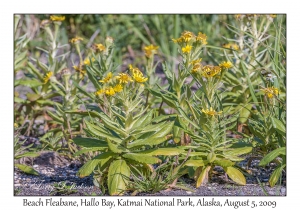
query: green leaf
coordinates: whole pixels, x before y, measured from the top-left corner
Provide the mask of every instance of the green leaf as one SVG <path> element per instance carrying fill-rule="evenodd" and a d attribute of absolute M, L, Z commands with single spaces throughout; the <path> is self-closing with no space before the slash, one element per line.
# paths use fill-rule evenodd
<path fill-rule="evenodd" d="M 208 161 L 202 160 L 197 160 L 189 159 L 191 160 L 187 160 L 184 164 L 186 166 L 197 167 L 204 166 L 208 164 Z"/>
<path fill-rule="evenodd" d="M 286 147 L 283 147 L 276 149 L 264 156 L 264 158 L 260 161 L 259 166 L 264 166 L 271 162 L 273 160 L 280 155 L 286 155 Z"/>
<path fill-rule="evenodd" d="M 146 114 L 141 117 L 135 121 L 131 127 L 132 130 L 134 130 L 134 129 L 143 127 L 149 124 L 151 121 L 153 113 L 153 110 L 150 111 Z"/>
<path fill-rule="evenodd" d="M 214 164 L 222 167 L 223 168 L 229 167 L 234 165 L 234 162 L 233 162 L 229 160 L 223 159 L 219 159 L 218 161 L 218 159 L 214 161 Z"/>
<path fill-rule="evenodd" d="M 285 168 L 286 164 L 285 164 L 281 166 L 278 166 L 273 172 L 269 179 L 269 183 L 271 187 L 274 187 L 278 181 L 282 173 L 282 170 Z"/>
<path fill-rule="evenodd" d="M 17 167 L 22 171 L 28 174 L 36 175 L 40 175 L 39 174 L 36 170 L 29 166 L 21 164 L 15 164 L 16 168 Z"/>
<path fill-rule="evenodd" d="M 128 153 L 121 155 L 125 158 L 130 159 L 141 163 L 152 164 L 160 163 L 162 161 L 159 158 L 153 157 L 149 155 L 142 154 L 136 153 Z"/>
<path fill-rule="evenodd" d="M 76 137 L 72 139 L 74 142 L 76 144 L 80 146 L 90 148 L 94 147 L 103 148 L 108 147 L 108 146 L 107 142 L 96 139 L 90 138 L 80 137 Z"/>
<path fill-rule="evenodd" d="M 33 88 L 34 87 L 38 87 L 43 85 L 43 83 L 36 79 L 23 79 L 19 81 L 19 85 L 22 85 Z"/>
<path fill-rule="evenodd" d="M 123 152 L 127 152 L 127 149 L 123 147 L 120 145 L 114 144 L 111 140 L 107 138 L 107 140 L 108 146 L 111 151 L 115 153 L 118 153 L 119 154 Z"/>
<path fill-rule="evenodd" d="M 233 167 L 228 167 L 224 168 L 225 171 L 232 180 L 238 184 L 243 185 L 247 184 L 246 183 L 246 180 L 243 174 L 237 169 Z"/>
<path fill-rule="evenodd" d="M 239 114 L 239 122 L 241 123 L 245 123 L 248 119 L 249 116 L 251 112 L 252 104 L 247 104 L 249 105 L 244 106 L 246 105 L 240 105 L 243 106 L 240 111 Z"/>
<path fill-rule="evenodd" d="M 41 95 L 33 93 L 27 93 L 26 95 L 29 101 L 33 102 L 34 101 L 35 101 L 41 97 Z"/>
<path fill-rule="evenodd" d="M 19 159 L 23 157 L 37 157 L 41 154 L 34 152 L 27 152 L 25 153 L 24 153 L 20 155 L 18 155 L 13 158 L 18 159 Z"/>
<path fill-rule="evenodd" d="M 214 152 L 210 152 L 207 156 L 207 159 L 209 163 L 212 163 L 216 158 L 216 154 Z"/>
<path fill-rule="evenodd" d="M 139 152 L 139 154 L 154 155 L 159 155 L 170 156 L 179 155 L 183 153 L 184 151 L 183 149 L 177 148 L 154 148 L 156 149 L 151 149 L 141 152 Z"/>
<path fill-rule="evenodd" d="M 101 164 L 101 161 L 105 161 L 106 162 L 110 159 L 115 157 L 115 155 L 111 152 L 106 152 L 99 155 L 98 155 L 91 160 L 90 160 L 87 162 L 79 169 L 78 174 L 80 178 L 90 175 L 98 164 Z"/>
<path fill-rule="evenodd" d="M 110 165 L 108 173 L 108 186 L 109 194 L 112 195 L 122 195 L 126 189 L 126 186 L 128 182 L 130 175 L 130 169 L 126 163 L 126 161 L 124 160 L 120 159 L 112 162 Z"/>
<path fill-rule="evenodd" d="M 286 135 L 286 128 L 284 124 L 279 120 L 273 117 L 271 117 L 271 121 L 274 128 L 277 132 L 284 136 Z"/>
<path fill-rule="evenodd" d="M 248 153 L 252 151 L 252 147 L 241 147 L 243 148 L 238 148 L 232 149 L 228 148 L 230 149 L 225 151 L 222 153 L 225 155 L 232 155 L 237 156 Z"/>
<path fill-rule="evenodd" d="M 63 118 L 59 117 L 50 111 L 48 111 L 47 114 L 54 120 L 63 124 L 64 122 Z"/>
<path fill-rule="evenodd" d="M 104 150 L 106 148 L 100 147 L 91 147 L 83 149 L 82 149 L 78 151 L 75 153 L 74 152 L 74 156 L 78 156 L 85 153 L 91 152 Z"/>
<path fill-rule="evenodd" d="M 173 126 L 174 122 L 170 122 L 172 123 L 169 123 L 160 128 L 160 130 L 145 139 L 137 140 L 128 145 L 128 148 L 131 148 L 137 146 L 143 146 L 147 145 L 151 146 L 159 144 L 167 140 L 168 140 L 166 136 L 171 130 Z M 159 125 L 158 123 L 157 125 Z"/>
<path fill-rule="evenodd" d="M 212 166 L 207 166 L 203 168 L 201 173 L 197 179 L 196 186 L 196 188 L 200 187 L 204 180 L 207 179 L 208 179 L 208 173 L 211 167 Z"/>

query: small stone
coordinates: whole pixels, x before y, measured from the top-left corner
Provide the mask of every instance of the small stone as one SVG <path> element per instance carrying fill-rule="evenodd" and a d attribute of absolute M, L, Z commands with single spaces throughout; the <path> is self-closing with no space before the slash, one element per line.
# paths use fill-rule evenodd
<path fill-rule="evenodd" d="M 280 191 L 282 194 L 286 194 L 286 188 L 281 188 Z"/>
<path fill-rule="evenodd" d="M 40 166 L 38 165 L 33 165 L 34 168 L 38 168 Z"/>
<path fill-rule="evenodd" d="M 187 194 L 192 194 L 192 192 L 190 191 L 186 191 Z"/>
<path fill-rule="evenodd" d="M 20 187 L 22 185 L 20 184 L 14 184 L 14 187 Z"/>

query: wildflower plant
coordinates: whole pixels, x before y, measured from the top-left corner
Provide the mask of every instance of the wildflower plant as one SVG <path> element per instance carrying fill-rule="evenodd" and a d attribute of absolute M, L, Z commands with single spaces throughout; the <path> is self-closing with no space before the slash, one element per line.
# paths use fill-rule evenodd
<path fill-rule="evenodd" d="M 98 88 L 92 97 L 95 101 L 93 102 L 99 102 L 99 106 L 93 106 L 92 110 L 88 110 L 83 114 L 87 116 L 84 121 L 85 129 L 85 137 L 73 137 L 73 141 L 83 149 L 76 154 L 92 151 L 99 151 L 99 155 L 95 156 L 82 167 L 78 173 L 80 177 L 87 176 L 94 172 L 95 183 L 103 189 L 107 186 L 110 194 L 115 195 L 123 194 L 126 188 L 134 167 L 144 170 L 152 170 L 151 164 L 158 164 L 162 160 L 155 156 L 162 155 L 178 155 L 183 149 L 171 148 L 158 148 L 157 146 L 171 138 L 170 132 L 172 129 L 174 122 L 166 118 L 156 117 L 156 113 L 145 106 L 144 84 L 148 79 L 138 68 L 130 67 L 129 73 L 120 73 L 114 74 L 110 72 L 97 81 L 91 72 L 95 69 L 88 68 L 88 74 Z"/>

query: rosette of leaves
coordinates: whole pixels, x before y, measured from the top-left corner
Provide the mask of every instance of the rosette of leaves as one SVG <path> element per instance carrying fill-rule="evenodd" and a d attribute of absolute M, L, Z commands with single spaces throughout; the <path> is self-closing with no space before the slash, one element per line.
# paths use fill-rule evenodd
<path fill-rule="evenodd" d="M 111 107 L 112 115 L 110 116 L 101 111 L 90 111 L 92 119 L 84 121 L 86 127 L 85 130 L 87 137 L 74 137 L 73 141 L 83 148 L 76 155 L 88 152 L 95 151 L 101 152 L 91 160 L 84 164 L 78 173 L 80 177 L 88 176 L 94 171 L 101 172 L 95 177 L 101 186 L 107 184 L 110 195 L 119 195 L 123 194 L 125 190 L 131 175 L 136 167 L 140 170 L 153 170 L 152 164 L 158 164 L 162 160 L 155 156 L 161 155 L 168 156 L 178 155 L 184 150 L 177 148 L 159 148 L 158 145 L 170 139 L 172 135 L 169 135 L 174 123 L 166 118 L 154 117 L 153 110 L 148 111 L 147 109 L 141 111 L 135 114 L 131 111 L 127 114 L 118 107 Z"/>
<path fill-rule="evenodd" d="M 204 183 L 208 181 L 215 166 L 221 166 L 230 178 L 236 183 L 242 185 L 246 185 L 246 180 L 244 176 L 235 164 L 245 158 L 239 156 L 251 152 L 253 146 L 240 142 L 235 139 L 226 138 L 226 131 L 237 125 L 235 123 L 237 116 L 225 117 L 227 116 L 209 116 L 202 112 L 194 104 L 191 108 L 192 116 L 188 116 L 183 110 L 179 109 L 181 116 L 177 118 L 175 125 L 184 130 L 192 138 L 192 143 L 189 147 L 194 150 L 189 154 L 190 158 L 186 161 L 185 166 L 190 166 L 189 171 L 189 175 L 195 178 L 196 182 L 196 187 L 200 187 Z"/>

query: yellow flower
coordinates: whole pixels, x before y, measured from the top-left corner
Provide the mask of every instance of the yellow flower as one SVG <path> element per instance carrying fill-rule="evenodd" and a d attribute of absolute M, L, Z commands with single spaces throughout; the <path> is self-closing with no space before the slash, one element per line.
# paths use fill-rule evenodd
<path fill-rule="evenodd" d="M 65 16 L 58 16 L 52 15 L 54 16 L 50 16 L 51 21 L 59 21 L 60 22 L 65 20 Z"/>
<path fill-rule="evenodd" d="M 83 40 L 83 38 L 77 36 L 73 38 L 69 41 L 73 44 L 78 43 L 78 42 Z"/>
<path fill-rule="evenodd" d="M 190 45 L 186 45 L 188 46 L 182 47 L 182 52 L 186 54 L 190 53 L 191 49 L 192 51 L 192 46 Z"/>
<path fill-rule="evenodd" d="M 90 63 L 90 59 L 88 57 L 84 60 L 83 64 L 84 62 L 84 65 L 88 65 L 89 67 Z M 93 63 L 95 60 L 95 58 L 94 58 L 91 59 Z"/>
<path fill-rule="evenodd" d="M 50 79 L 53 74 L 53 72 L 48 72 L 44 77 L 44 84 L 46 84 Z"/>
<path fill-rule="evenodd" d="M 233 66 L 233 64 L 229 61 L 224 61 L 218 65 L 221 66 L 219 67 L 226 69 L 232 68 Z"/>
<path fill-rule="evenodd" d="M 196 36 L 191 32 L 189 31 L 184 31 L 183 33 L 182 31 L 181 38 L 182 40 L 187 43 L 188 42 L 193 38 Z"/>
<path fill-rule="evenodd" d="M 77 65 L 79 66 L 74 65 L 73 68 L 80 73 L 80 74 L 79 78 L 82 79 L 86 73 L 86 71 L 82 69 L 82 64 Z"/>
<path fill-rule="evenodd" d="M 103 78 L 103 80 L 99 80 L 99 82 L 103 83 L 107 83 L 111 80 L 112 76 L 113 76 L 111 72 L 109 72 L 106 77 Z"/>
<path fill-rule="evenodd" d="M 124 73 L 119 73 L 119 75 L 115 77 L 118 81 L 119 79 L 119 83 L 122 83 L 120 84 L 125 83 L 127 84 L 128 82 L 132 82 L 133 81 L 129 75 Z"/>
<path fill-rule="evenodd" d="M 136 67 L 134 68 L 130 63 L 129 68 L 129 69 L 132 73 L 133 74 L 137 72 L 142 72 L 137 68 Z"/>
<path fill-rule="evenodd" d="M 14 127 L 17 128 L 18 128 L 18 124 L 16 123 L 14 123 Z"/>
<path fill-rule="evenodd" d="M 200 41 L 202 44 L 206 45 L 207 43 L 207 38 L 206 34 L 199 32 L 197 38 L 196 36 L 196 41 Z"/>
<path fill-rule="evenodd" d="M 199 59 L 191 61 L 190 64 L 195 65 L 196 63 L 200 63 L 202 60 L 202 58 L 199 58 Z"/>
<path fill-rule="evenodd" d="M 155 54 L 157 54 L 157 49 L 160 47 L 156 46 L 155 46 L 151 44 L 151 45 L 144 47 L 144 51 L 147 58 L 148 56 L 148 58 Z"/>
<path fill-rule="evenodd" d="M 133 73 L 133 78 L 136 82 L 141 83 L 145 82 L 149 79 L 144 77 L 142 72 L 138 71 L 134 72 Z"/>
<path fill-rule="evenodd" d="M 208 66 L 204 66 L 202 70 L 202 76 L 207 77 L 205 78 L 210 78 L 215 76 L 216 75 L 221 72 L 221 68 L 218 66 L 214 66 L 206 65 Z"/>
<path fill-rule="evenodd" d="M 216 112 L 211 106 L 210 109 L 205 109 L 207 110 L 203 109 L 201 111 L 207 115 L 212 116 L 218 115 L 222 113 L 222 111 L 218 112 Z"/>
<path fill-rule="evenodd" d="M 182 42 L 182 39 L 180 38 L 176 39 L 172 38 L 172 40 L 174 43 L 178 43 Z"/>
<path fill-rule="evenodd" d="M 106 47 L 102 44 L 94 44 L 94 45 L 97 51 L 98 50 L 100 52 L 105 51 Z"/>
<path fill-rule="evenodd" d="M 114 89 L 115 88 L 109 87 L 105 89 L 105 94 L 109 96 L 112 96 L 116 94 L 114 93 L 116 93 Z"/>
<path fill-rule="evenodd" d="M 277 88 L 273 87 L 269 87 L 267 88 L 261 89 L 267 96 L 269 98 L 273 98 L 274 96 L 279 94 L 279 90 Z"/>
<path fill-rule="evenodd" d="M 123 86 L 121 84 L 117 84 L 117 85 L 113 87 L 114 91 L 117 93 L 122 91 L 123 90 Z"/>
<path fill-rule="evenodd" d="M 200 71 L 202 66 L 201 63 L 198 63 L 194 64 L 192 69 L 191 72 L 192 73 L 194 74 L 199 72 Z"/>
<path fill-rule="evenodd" d="M 100 95 L 106 92 L 104 91 L 106 90 L 100 89 L 99 90 L 95 92 L 96 97 L 98 95 Z"/>
<path fill-rule="evenodd" d="M 237 44 L 233 44 L 227 43 L 228 44 L 223 44 L 223 47 L 226 48 L 237 50 L 239 49 L 239 46 Z"/>

